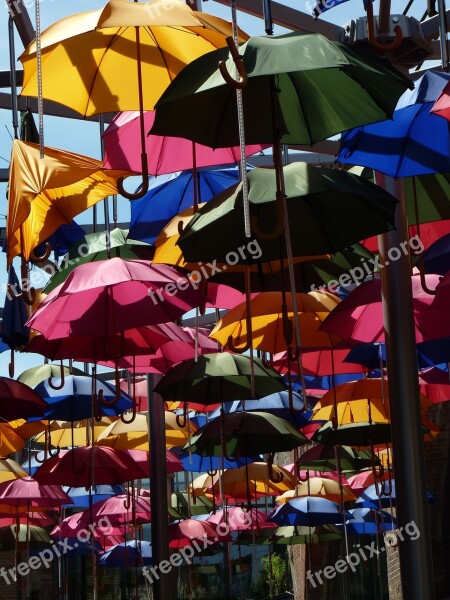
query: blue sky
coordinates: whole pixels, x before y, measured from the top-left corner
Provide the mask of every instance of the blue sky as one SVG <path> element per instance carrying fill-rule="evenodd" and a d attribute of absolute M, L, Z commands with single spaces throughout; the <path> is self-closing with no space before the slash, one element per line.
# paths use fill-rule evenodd
<path fill-rule="evenodd" d="M 44 137 L 46 145 L 69 150 L 100 159 L 99 125 L 95 123 L 52 117 L 44 117 Z M 77 13 L 102 7 L 106 1 L 92 0 L 79 0 L 75 3 L 64 0 L 41 0 L 41 28 L 44 29 L 56 21 L 74 12 L 74 4 Z M 320 18 L 343 26 L 348 21 L 364 14 L 362 0 L 352 0 L 327 12 Z M 2 168 L 8 165 L 12 140 L 8 131 L 12 132 L 12 117 L 10 111 L 0 110 L 0 161 Z M 8 11 L 3 3 L 0 9 L 0 69 L 9 69 L 8 38 Z M 238 12 L 238 25 L 250 35 L 264 35 L 264 25 L 262 20 Z M 227 20 L 231 20 L 231 12 L 229 8 L 210 0 L 203 3 L 203 10 Z M 16 354 L 16 375 L 24 369 L 35 364 L 42 364 L 42 357 L 22 356 Z M 6 212 L 6 184 L 0 184 L 0 224 L 4 226 L 4 216 Z M 300 0 L 296 2 L 286 2 L 282 3 L 310 14 L 311 0 Z M 129 217 L 129 206 L 125 199 L 119 197 L 119 220 L 126 221 Z M 409 14 L 418 18 L 423 14 L 426 2 L 417 0 Z M 7 375 L 7 364 L 10 356 L 6 353 L 0 356 L 0 375 Z M 0 255 L 0 284 L 6 281 L 6 264 L 4 255 Z M 393 0 L 391 13 L 401 13 L 407 3 Z M 34 0 L 25 0 L 32 21 L 34 24 Z M 92 213 L 89 212 L 77 218 L 78 223 L 89 222 Z M 16 56 L 18 57 L 23 50 L 20 40 L 16 35 Z M 0 289 L 0 305 L 4 304 L 4 294 Z M 284 32 L 282 28 L 275 26 L 275 34 Z M 376 0 L 374 10 L 376 14 L 378 2 Z M 101 207 L 98 215 L 102 215 Z M 128 184 L 127 189 L 133 188 Z"/>

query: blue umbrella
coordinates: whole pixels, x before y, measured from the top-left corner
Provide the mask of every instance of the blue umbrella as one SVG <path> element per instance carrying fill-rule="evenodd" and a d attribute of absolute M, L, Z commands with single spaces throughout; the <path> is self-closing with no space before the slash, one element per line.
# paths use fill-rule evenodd
<path fill-rule="evenodd" d="M 396 528 L 396 520 L 392 515 L 386 512 L 375 510 L 371 508 L 357 508 L 348 511 L 351 516 L 346 523 L 345 527 L 348 534 L 355 534 L 359 535 L 368 534 L 372 535 Z M 344 528 L 343 524 L 337 524 L 336 526 L 340 529 Z"/>
<path fill-rule="evenodd" d="M 131 201 L 131 219 L 128 237 L 132 239 L 153 243 L 160 232 L 171 219 L 194 204 L 194 198 L 193 175 L 192 171 L 185 171 L 155 178 L 150 185 L 149 191 L 140 199 Z M 237 168 L 218 170 L 206 169 L 197 169 L 198 195 L 198 203 L 206 202 L 224 190 L 239 182 L 239 173 Z"/>
<path fill-rule="evenodd" d="M 48 408 L 45 412 L 45 419 L 53 420 L 74 421 L 85 419 L 92 416 L 92 377 L 71 375 L 64 378 L 64 384 L 61 389 L 53 389 L 47 380 L 40 383 L 34 389 L 44 400 L 48 404 Z M 101 405 L 101 410 L 104 415 L 109 416 L 117 415 L 133 406 L 133 400 L 122 390 L 119 401 L 111 406 Z M 115 394 L 115 387 L 109 383 L 96 380 L 97 393 L 102 389 L 105 400 L 113 401 Z M 54 378 L 53 385 L 57 388 L 61 383 L 60 378 Z"/>
<path fill-rule="evenodd" d="M 201 472 L 214 471 L 223 468 L 228 469 L 239 468 L 248 464 L 262 460 L 261 456 L 236 458 L 235 460 L 230 460 L 230 457 L 226 457 L 222 458 L 218 456 L 205 457 L 192 453 L 189 457 L 188 453 L 182 452 L 179 457 L 185 471 L 203 473 Z M 176 454 L 175 448 L 171 450 Z"/>
<path fill-rule="evenodd" d="M 124 567 L 139 567 L 143 565 L 148 566 L 152 564 L 152 548 L 150 542 L 132 540 L 114 546 L 98 558 L 97 565 L 111 568 Z"/>
<path fill-rule="evenodd" d="M 425 273 L 445 275 L 450 269 L 450 234 L 446 234 L 440 238 L 425 250 L 422 255 L 425 269 Z"/>
<path fill-rule="evenodd" d="M 313 527 L 317 525 L 334 524 L 338 522 L 342 522 L 343 516 L 347 518 L 351 518 L 350 512 L 342 511 L 337 503 L 325 498 L 309 496 L 302 496 L 304 497 L 295 498 L 275 508 L 269 515 L 268 520 L 275 522 L 278 526 L 299 525 Z"/>
<path fill-rule="evenodd" d="M 73 501 L 72 506 L 87 508 L 90 504 L 89 495 L 89 488 L 81 487 L 82 488 L 76 487 L 63 486 L 63 489 Z M 113 496 L 124 493 L 123 489 L 121 485 L 98 485 L 91 488 L 92 499 L 92 503 L 107 499 Z M 36 469 L 40 466 L 36 461 Z"/>
<path fill-rule="evenodd" d="M 360 373 L 354 374 L 341 374 L 318 376 L 313 376 L 305 375 L 304 377 L 306 389 L 321 389 L 328 390 L 337 385 L 351 381 L 364 378 L 364 374 Z M 301 389 L 300 383 L 294 381 L 292 385 L 294 389 Z"/>
<path fill-rule="evenodd" d="M 443 89 L 450 80 L 450 74 L 428 71 L 415 84 L 414 90 L 409 90 L 400 97 L 392 119 L 349 130 L 343 133 L 341 139 L 341 146 L 337 161 L 342 163 L 369 167 L 393 177 L 405 177 L 437 173 L 446 173 L 450 171 L 449 134 L 448 121 L 429 112 Z"/>
<path fill-rule="evenodd" d="M 73 245 L 85 235 L 85 230 L 74 221 L 70 222 L 72 223 L 62 225 L 46 240 L 36 247 L 34 251 L 37 256 L 41 256 L 45 254 L 45 246 L 48 241 L 56 258 L 65 255 Z"/>
<path fill-rule="evenodd" d="M 420 369 L 425 369 L 437 365 L 446 363 L 450 361 L 450 338 L 442 338 L 424 342 L 417 344 L 417 353 L 418 365 Z M 345 362 L 362 364 L 370 369 L 377 369 L 380 365 L 380 358 L 379 354 L 381 350 L 381 359 L 385 368 L 386 364 L 386 354 L 385 345 L 383 344 L 358 344 L 350 350 L 344 361 Z"/>
<path fill-rule="evenodd" d="M 17 297 L 22 287 L 12 264 L 9 269 L 8 282 L 8 292 L 5 299 L 1 330 L 1 339 L 3 343 L 13 351 L 23 346 L 28 342 L 30 329 L 24 325 L 28 318 L 26 304 L 22 297 Z M 12 351 L 11 355 L 10 372 L 10 376 L 14 377 L 14 355 Z M 2 348 L 2 352 L 8 348 Z"/>
<path fill-rule="evenodd" d="M 358 507 L 363 507 L 376 509 L 383 508 L 387 508 L 391 506 L 396 506 L 396 495 L 395 478 L 391 482 L 391 490 L 387 489 L 389 487 L 387 482 L 382 482 L 379 486 L 379 492 L 391 492 L 390 495 L 386 493 L 380 493 L 380 497 L 377 496 L 376 484 L 371 485 L 363 491 L 355 503 Z M 427 490 L 427 499 L 431 504 L 435 500 L 434 496 L 431 492 Z"/>
<path fill-rule="evenodd" d="M 297 428 L 301 428 L 308 424 L 312 413 L 309 409 L 304 412 L 294 412 L 290 410 L 289 395 L 289 391 L 281 391 L 262 398 L 255 400 L 236 401 L 224 403 L 223 408 L 225 414 L 239 412 L 245 410 L 249 412 L 255 411 L 271 413 L 289 422 Z M 294 392 L 292 401 L 295 410 L 301 411 L 303 407 L 303 399 L 299 394 Z M 210 420 L 217 418 L 221 415 L 222 408 L 220 406 L 210 414 Z"/>

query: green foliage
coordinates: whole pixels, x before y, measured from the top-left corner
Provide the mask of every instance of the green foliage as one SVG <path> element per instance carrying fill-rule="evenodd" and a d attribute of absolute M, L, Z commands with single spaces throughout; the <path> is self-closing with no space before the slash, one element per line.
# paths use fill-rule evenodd
<path fill-rule="evenodd" d="M 275 596 L 284 592 L 292 589 L 292 583 L 289 562 L 288 558 L 274 552 L 271 556 L 266 556 L 261 559 L 262 572 L 255 584 L 254 589 L 255 598 L 260 599 Z"/>

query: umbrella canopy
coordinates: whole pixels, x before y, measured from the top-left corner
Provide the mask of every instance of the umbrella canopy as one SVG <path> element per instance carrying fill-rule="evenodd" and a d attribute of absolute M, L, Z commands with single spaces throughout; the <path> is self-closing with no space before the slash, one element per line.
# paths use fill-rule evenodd
<path fill-rule="evenodd" d="M 251 310 L 249 314 L 245 302 L 228 311 L 216 325 L 210 335 L 225 347 L 231 337 L 234 346 L 246 345 L 248 339 L 247 324 L 247 316 L 251 316 L 252 326 L 252 346 L 256 349 L 262 350 L 273 354 L 285 350 L 287 345 L 283 324 L 284 318 L 282 310 L 283 296 L 281 292 L 262 292 L 250 301 Z M 299 318 L 301 343 L 302 349 L 328 347 L 339 344 L 339 339 L 319 330 L 321 323 L 340 302 L 338 297 L 327 292 L 311 292 L 307 294 L 297 293 L 297 303 Z M 285 300 L 287 308 L 287 318 L 292 321 L 293 316 L 292 297 L 288 294 Z"/>
<path fill-rule="evenodd" d="M 198 430 L 191 440 L 188 448 L 193 452 L 206 456 L 223 454 L 227 456 L 252 456 L 263 453 L 271 453 L 291 450 L 308 442 L 307 438 L 286 421 L 269 413 L 257 412 L 248 412 L 244 411 L 225 415 L 210 422 Z"/>
<path fill-rule="evenodd" d="M 108 232 L 96 232 L 88 234 L 78 238 L 76 242 L 63 257 L 60 265 L 58 269 L 43 289 L 43 293 L 47 294 L 65 281 L 70 272 L 74 270 L 79 264 L 108 259 L 108 254 L 107 247 L 110 247 L 110 257 L 120 257 L 126 259 L 151 259 L 153 255 L 154 251 L 152 247 L 144 242 L 133 239 L 128 239 L 128 230 L 124 230 L 119 228 L 115 228 Z"/>
<path fill-rule="evenodd" d="M 15 461 L 11 459 L 7 458 L 2 458 L 0 461 L 0 483 L 22 478 L 28 476 L 28 473 Z"/>
<path fill-rule="evenodd" d="M 131 495 L 127 494 L 123 494 L 116 496 L 112 496 L 96 503 L 92 506 L 92 510 L 89 508 L 85 510 L 87 520 L 93 518 L 95 522 L 102 517 L 108 517 L 112 524 L 116 525 L 129 522 L 132 523 L 146 523 L 150 522 L 151 518 L 150 497 L 146 497 L 135 494 Z"/>
<path fill-rule="evenodd" d="M 5 421 L 11 421 L 19 418 L 42 417 L 46 408 L 46 404 L 39 395 L 27 385 L 21 382 L 4 377 L 0 377 L 0 418 Z"/>
<path fill-rule="evenodd" d="M 151 110 L 157 100 L 173 78 L 189 62 L 205 53 L 225 45 L 225 37 L 232 34 L 230 25 L 221 19 L 202 13 L 196 13 L 182 3 L 175 3 L 168 11 L 164 1 L 131 3 L 125 0 L 111 0 L 103 8 L 69 16 L 53 24 L 43 32 L 41 39 L 43 76 L 46 82 L 43 98 L 57 101 L 85 116 L 106 112 L 139 109 L 139 90 L 136 67 L 138 47 L 135 28 L 139 26 L 143 99 L 144 109 Z M 22 91 L 23 96 L 37 96 L 36 43 L 34 40 L 20 57 L 24 70 L 24 78 Z M 248 37 L 240 32 L 239 37 L 242 42 Z"/>
<path fill-rule="evenodd" d="M 235 469 L 241 467 L 256 461 L 261 460 L 261 456 L 247 457 L 237 457 L 239 458 L 211 456 L 206 457 L 193 453 L 188 453 L 183 451 L 179 456 L 185 471 L 199 473 L 207 471 L 212 472 L 221 469 Z"/>
<path fill-rule="evenodd" d="M 23 437 L 16 432 L 12 426 L 8 423 L 0 423 L 0 457 L 5 457 L 14 452 L 17 452 L 25 447 L 25 441 Z"/>
<path fill-rule="evenodd" d="M 174 492 L 171 496 L 171 508 L 177 511 L 186 518 L 190 515 L 209 514 L 213 509 L 213 504 L 210 499 L 203 495 L 191 495 L 186 492 Z"/>
<path fill-rule="evenodd" d="M 355 502 L 356 508 L 371 508 L 377 510 L 381 507 L 384 508 L 396 507 L 396 490 L 395 479 L 392 479 L 388 485 L 386 484 L 379 486 L 375 484 L 368 487 L 364 490 Z M 433 502 L 434 498 L 433 494 L 427 490 L 426 493 L 428 502 Z"/>
<path fill-rule="evenodd" d="M 175 366 L 160 380 L 155 389 L 166 401 L 180 401 L 208 405 L 251 397 L 251 362 L 249 356 L 235 355 L 225 352 L 216 354 L 206 354 L 199 356 L 197 360 L 184 361 Z M 262 397 L 285 390 L 286 386 L 281 376 L 272 369 L 266 368 L 259 359 L 254 359 L 254 376 L 256 397 Z"/>
<path fill-rule="evenodd" d="M 46 364 L 35 367 L 33 367 L 22 372 L 17 379 L 22 383 L 23 383 L 34 389 L 39 384 L 44 381 L 54 377 L 60 377 L 62 372 L 63 372 L 65 376 L 74 375 L 78 375 L 85 376 L 84 372 L 72 366 L 71 368 L 67 367 L 62 367 L 59 365 L 49 364 Z"/>
<path fill-rule="evenodd" d="M 41 509 L 50 509 L 59 507 L 65 504 L 72 504 L 70 497 L 64 492 L 59 485 L 55 485 L 50 482 L 48 484 L 41 483 L 29 476 L 14 480 L 0 483 L 0 505 L 8 505 L 15 508 L 26 508 L 27 510 L 38 511 Z"/>
<path fill-rule="evenodd" d="M 242 92 L 243 96 L 246 143 L 269 143 L 273 142 L 271 91 L 276 82 L 278 92 L 275 105 L 279 115 L 282 143 L 312 144 L 349 128 L 348 122 L 356 126 L 386 118 L 391 115 L 398 97 L 411 84 L 385 61 L 375 58 L 372 54 L 328 39 L 321 35 L 302 32 L 297 32 L 275 36 L 253 37 L 239 49 L 249 79 Z M 225 61 L 229 72 L 234 72 L 234 62 L 227 48 L 210 53 L 193 62 L 181 72 L 158 101 L 152 135 L 176 135 L 212 147 L 223 147 L 238 145 L 237 113 L 234 88 L 228 85 L 217 68 L 218 61 Z M 208 126 L 203 118 L 208 115 Z"/>
<path fill-rule="evenodd" d="M 342 539 L 342 535 L 336 527 L 335 525 L 323 525 L 325 526 L 314 527 L 314 528 L 303 526 L 288 526 L 278 527 L 271 537 L 269 541 L 275 544 L 289 545 L 326 542 L 338 540 Z"/>
<path fill-rule="evenodd" d="M 392 479 L 392 470 L 383 468 L 380 473 L 376 473 L 375 476 L 373 469 L 362 471 L 356 474 L 349 477 L 347 481 L 349 486 L 358 497 L 364 489 L 374 484 L 377 479 L 378 482 Z"/>
<path fill-rule="evenodd" d="M 148 157 L 148 172 L 153 175 L 159 175 L 188 170 L 194 167 L 201 168 L 236 163 L 240 160 L 240 147 L 214 149 L 177 137 L 171 137 L 148 135 L 146 139 L 146 149 Z M 105 150 L 104 165 L 108 168 L 122 168 L 139 172 L 141 168 L 141 158 L 140 149 L 134 144 L 140 133 L 139 125 L 139 112 L 127 111 L 115 116 L 103 135 Z M 144 116 L 144 122 L 147 132 L 153 126 L 155 115 L 154 111 L 145 111 Z M 246 157 L 264 150 L 265 145 L 246 145 Z M 202 202 L 208 201 L 201 192 L 200 197 Z"/>
<path fill-rule="evenodd" d="M 349 353 L 348 349 L 332 349 L 330 350 L 323 350 L 302 352 L 302 366 L 304 374 L 310 376 L 324 376 L 338 374 L 350 374 L 365 373 L 367 369 L 362 366 L 356 361 L 346 360 Z M 284 374 L 287 370 L 287 360 L 286 351 L 276 354 L 273 358 L 273 364 L 276 369 Z M 294 370 L 296 365 L 294 364 Z"/>
<path fill-rule="evenodd" d="M 348 471 L 352 472 L 367 468 L 372 468 L 372 464 L 379 465 L 380 461 L 370 452 L 365 450 L 359 451 L 347 446 L 342 446 L 335 448 L 321 444 L 317 445 L 303 453 L 298 462 L 302 469 L 314 469 L 318 471 L 335 471 L 339 467 L 341 471 Z"/>
<path fill-rule="evenodd" d="M 413 90 L 407 91 L 401 96 L 391 119 L 368 125 L 344 132 L 341 139 L 341 146 L 337 161 L 346 164 L 354 164 L 372 168 L 393 177 L 406 177 L 434 173 L 446 173 L 450 171 L 450 159 L 448 153 L 449 136 L 447 122 L 430 112 L 436 99 L 450 80 L 450 75 L 446 73 L 428 71 L 416 82 Z"/>
<path fill-rule="evenodd" d="M 232 541 L 230 534 L 223 535 L 223 530 L 221 533 L 217 527 L 212 525 L 206 521 L 202 521 L 191 519 L 187 519 L 175 524 L 169 525 L 169 548 L 182 548 L 188 546 L 192 546 L 194 541 L 208 540 L 213 543 L 220 542 L 227 542 Z"/>
<path fill-rule="evenodd" d="M 299 498 L 295 498 L 276 507 L 269 515 L 268 519 L 280 526 L 297 525 L 313 527 L 317 525 L 334 524 L 342 520 L 344 516 L 350 519 L 351 515 L 346 511 L 341 511 L 339 504 L 325 498 L 307 496 Z"/>
<path fill-rule="evenodd" d="M 115 336 L 117 332 L 141 326 L 176 320 L 182 314 L 203 302 L 204 298 L 200 291 L 193 288 L 184 274 L 171 267 L 163 265 L 152 265 L 143 261 L 135 261 L 112 258 L 113 259 L 80 265 L 70 274 L 64 283 L 49 294 L 30 318 L 28 324 L 49 339 L 63 338 L 69 335 L 80 336 Z M 178 283 L 182 284 L 182 289 L 177 288 Z"/>
<path fill-rule="evenodd" d="M 28 317 L 26 304 L 23 297 L 13 297 L 20 295 L 21 286 L 18 278 L 13 266 L 11 265 L 9 269 L 8 278 L 8 291 L 12 290 L 13 294 L 7 292 L 3 310 L 0 339 L 13 350 L 21 348 L 26 344 L 29 338 L 29 328 L 24 325 Z"/>
<path fill-rule="evenodd" d="M 46 529 L 35 525 L 21 524 L 17 527 L 17 525 L 12 524 L 8 526 L 0 528 L 0 543 L 3 544 L 30 543 L 33 547 L 37 543 L 44 544 L 49 544 L 52 540 Z"/>
<path fill-rule="evenodd" d="M 255 509 L 247 510 L 240 507 L 228 507 L 226 510 L 222 509 L 215 512 L 208 517 L 207 522 L 208 522 L 217 526 L 222 523 L 226 523 L 231 531 L 248 531 L 257 530 L 265 528 L 274 528 L 274 524 L 267 521 L 268 515 L 259 510 Z"/>
<path fill-rule="evenodd" d="M 97 562 L 98 566 L 113 568 L 134 567 L 148 566 L 152 564 L 152 550 L 151 543 L 147 541 L 134 540 L 131 540 L 115 545 L 106 552 L 99 556 Z"/>
<path fill-rule="evenodd" d="M 44 159 L 40 158 L 39 145 L 14 140 L 9 173 L 8 198 L 7 243 L 6 247 L 9 265 L 15 256 L 22 255 L 28 260 L 33 250 L 61 225 L 71 221 L 77 215 L 107 196 L 117 194 L 117 179 L 131 174 L 126 171 L 109 171 L 104 168 L 101 162 L 81 155 L 62 150 L 46 147 Z M 66 88 L 62 85 L 59 79 L 59 88 Z"/>
<path fill-rule="evenodd" d="M 69 487 L 67 486 L 63 487 L 64 490 L 72 500 L 74 506 L 85 508 L 89 507 L 91 497 L 92 504 L 116 495 L 124 493 L 121 485 L 117 485 L 112 486 L 108 485 L 97 485 L 91 488 L 81 487 Z"/>
<path fill-rule="evenodd" d="M 345 528 L 348 534 L 363 535 L 375 535 L 388 530 L 397 529 L 397 524 L 396 519 L 389 513 L 369 508 L 358 508 L 349 510 L 351 517 L 345 524 Z M 340 529 L 344 527 L 343 525 L 339 524 L 336 526 Z"/>
<path fill-rule="evenodd" d="M 283 167 L 287 201 L 288 218 L 291 225 L 292 250 L 294 256 L 314 256 L 337 252 L 370 235 L 391 230 L 394 225 L 394 216 L 397 200 L 385 191 L 368 181 L 343 171 L 326 168 L 318 168 L 305 163 L 296 162 Z M 202 207 L 187 224 L 180 237 L 178 243 L 187 261 L 199 261 L 216 260 L 220 263 L 250 263 L 262 257 L 267 261 L 280 258 L 280 245 L 278 239 L 259 238 L 257 231 L 270 233 L 277 222 L 276 173 L 274 169 L 255 168 L 248 175 L 248 197 L 254 233 L 260 248 L 259 256 L 254 257 L 244 252 L 240 257 L 235 250 L 248 243 L 244 230 L 240 225 L 243 221 L 243 207 L 242 183 L 222 193 Z M 238 258 L 230 257 L 231 253 Z M 301 228 L 296 227 L 301 222 Z"/>
<path fill-rule="evenodd" d="M 52 446 L 60 448 L 65 448 L 77 446 L 84 446 L 90 443 L 91 438 L 95 442 L 102 431 L 111 424 L 111 418 L 104 417 L 99 421 L 95 420 L 93 434 L 89 420 L 79 420 L 75 422 L 71 421 L 54 420 L 49 423 L 48 430 L 34 440 L 38 443 L 45 443 L 47 439 Z"/>
<path fill-rule="evenodd" d="M 104 541 L 104 537 L 122 536 L 133 530 L 129 525 L 122 525 L 118 527 L 111 526 L 107 518 L 98 520 L 93 529 L 88 526 L 92 524 L 86 511 L 73 514 L 59 522 L 50 533 L 53 538 L 73 538 L 82 531 L 84 532 L 83 537 L 86 538 L 86 530 L 91 533 L 93 538 Z"/>
<path fill-rule="evenodd" d="M 112 485 L 145 477 L 145 473 L 126 452 L 103 447 L 95 446 L 93 447 L 81 447 L 68 450 L 63 450 L 55 456 L 49 458 L 35 473 L 35 480 L 53 484 L 67 485 L 73 487 L 85 486 L 89 487 L 95 484 L 107 484 Z"/>
<path fill-rule="evenodd" d="M 332 480 L 325 477 L 310 477 L 306 482 L 302 481 L 296 485 L 295 489 L 286 491 L 280 496 L 276 498 L 276 503 L 284 503 L 294 498 L 304 496 L 314 496 L 323 497 L 338 503 L 353 501 L 357 498 L 350 488 L 345 485 L 340 485 L 338 481 Z"/>

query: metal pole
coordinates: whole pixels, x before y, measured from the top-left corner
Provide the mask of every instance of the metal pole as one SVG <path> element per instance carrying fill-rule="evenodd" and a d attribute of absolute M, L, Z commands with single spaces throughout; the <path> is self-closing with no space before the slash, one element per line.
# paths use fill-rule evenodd
<path fill-rule="evenodd" d="M 399 528 L 414 522 L 421 536 L 414 541 L 405 534 L 399 543 L 401 575 L 404 598 L 410 600 L 434 600 L 434 590 L 431 541 L 426 493 L 426 482 L 422 424 L 421 420 L 413 310 L 409 255 L 405 255 L 401 245 L 408 237 L 403 181 L 375 172 L 375 182 L 399 199 L 396 214 L 396 230 L 379 236 L 379 245 L 381 257 L 382 294 L 388 371 L 393 453 L 396 477 L 397 516 Z M 399 251 L 394 253 L 389 251 L 394 248 Z"/>
<path fill-rule="evenodd" d="M 18 119 L 17 96 L 16 70 L 15 61 L 14 25 L 13 20 L 10 15 L 8 22 L 9 44 L 10 71 L 11 77 L 12 121 L 14 134 L 14 138 L 18 140 Z"/>
<path fill-rule="evenodd" d="M 152 527 L 151 531 L 152 539 L 152 558 L 153 566 L 162 566 L 163 560 L 166 565 L 170 558 L 168 526 L 168 509 L 166 461 L 165 419 L 164 404 L 162 398 L 154 393 L 154 379 L 152 375 L 147 375 L 148 418 L 149 430 L 150 465 L 150 480 Z M 166 574 L 161 573 L 166 567 L 157 571 L 159 578 L 153 580 L 153 600 L 176 600 L 174 583 L 176 579 L 171 570 Z"/>
<path fill-rule="evenodd" d="M 446 9 L 445 0 L 438 0 L 438 7 L 439 31 L 440 37 L 439 39 L 440 43 L 441 57 L 442 67 L 445 72 L 448 72 L 449 68 L 449 58 L 447 36 L 447 26 Z"/>

